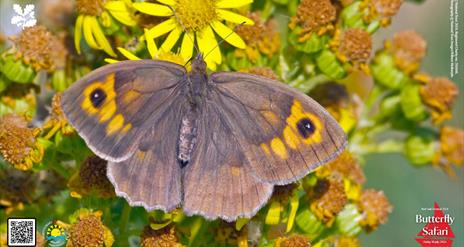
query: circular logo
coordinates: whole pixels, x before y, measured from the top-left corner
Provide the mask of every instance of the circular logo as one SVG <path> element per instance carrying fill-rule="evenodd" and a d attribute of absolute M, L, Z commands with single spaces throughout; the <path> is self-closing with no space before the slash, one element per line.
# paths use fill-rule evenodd
<path fill-rule="evenodd" d="M 53 247 L 57 247 L 64 246 L 66 243 L 67 237 L 67 233 L 65 229 L 59 225 L 54 223 L 55 222 L 50 222 L 44 226 L 43 234 L 45 237 L 47 241 L 49 246 Z"/>

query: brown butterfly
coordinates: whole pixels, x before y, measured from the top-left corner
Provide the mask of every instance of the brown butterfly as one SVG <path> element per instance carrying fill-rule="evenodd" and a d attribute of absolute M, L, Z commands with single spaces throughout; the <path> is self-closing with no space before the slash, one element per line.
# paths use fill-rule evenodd
<path fill-rule="evenodd" d="M 274 185 L 285 185 L 296 181 L 338 155 L 346 146 L 346 136 L 335 120 L 316 102 L 304 94 L 280 82 L 251 74 L 232 72 L 216 72 L 208 76 L 203 58 L 200 54 L 192 62 L 192 69 L 188 73 L 184 67 L 170 62 L 149 60 L 126 61 L 104 66 L 92 72 L 71 86 L 62 96 L 62 108 L 67 118 L 95 154 L 109 161 L 107 175 L 113 184 L 118 195 L 123 197 L 133 206 L 142 206 L 149 210 L 159 209 L 169 211 L 181 206 L 187 215 L 199 214 L 209 219 L 221 218 L 230 222 L 240 217 L 252 217 L 270 198 Z"/>

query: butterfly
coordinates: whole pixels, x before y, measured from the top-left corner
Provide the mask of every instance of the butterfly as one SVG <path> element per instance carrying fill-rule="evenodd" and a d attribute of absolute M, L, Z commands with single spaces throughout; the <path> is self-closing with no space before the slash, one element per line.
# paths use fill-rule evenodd
<path fill-rule="evenodd" d="M 201 215 L 208 219 L 220 218 L 227 221 L 233 221 L 240 217 L 252 217 L 264 206 L 271 196 L 275 185 L 283 185 L 295 182 L 319 166 L 336 157 L 344 148 L 347 142 L 345 133 L 323 107 L 309 97 L 281 82 L 250 74 L 234 72 L 216 72 L 208 75 L 202 54 L 192 60 L 190 73 L 182 66 L 166 61 L 146 60 L 124 61 L 104 66 L 90 73 L 75 83 L 62 94 L 61 106 L 66 117 L 95 154 L 108 161 L 107 176 L 114 186 L 117 195 L 123 197 L 133 206 L 144 206 L 148 211 L 159 209 L 168 212 L 182 205 L 185 215 Z"/>

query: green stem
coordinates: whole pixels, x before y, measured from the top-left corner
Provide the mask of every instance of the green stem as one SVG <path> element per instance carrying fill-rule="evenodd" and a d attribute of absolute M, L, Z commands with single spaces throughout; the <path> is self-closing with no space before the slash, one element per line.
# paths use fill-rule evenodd
<path fill-rule="evenodd" d="M 128 203 L 124 202 L 124 205 L 123 210 L 121 216 L 120 224 L 119 228 L 120 232 L 120 237 L 125 236 L 127 225 L 128 222 L 130 217 L 131 207 Z"/>

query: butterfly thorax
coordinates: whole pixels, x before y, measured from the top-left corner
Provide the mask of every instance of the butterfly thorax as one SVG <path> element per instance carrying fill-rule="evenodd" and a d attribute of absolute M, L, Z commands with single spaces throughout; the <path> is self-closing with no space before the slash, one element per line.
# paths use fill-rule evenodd
<path fill-rule="evenodd" d="M 208 77 L 207 73 L 206 64 L 201 54 L 196 57 L 196 58 L 192 60 L 192 68 L 188 76 L 190 87 L 189 97 L 190 101 L 193 105 L 193 107 L 197 107 L 206 94 L 206 90 L 208 81 Z"/>

